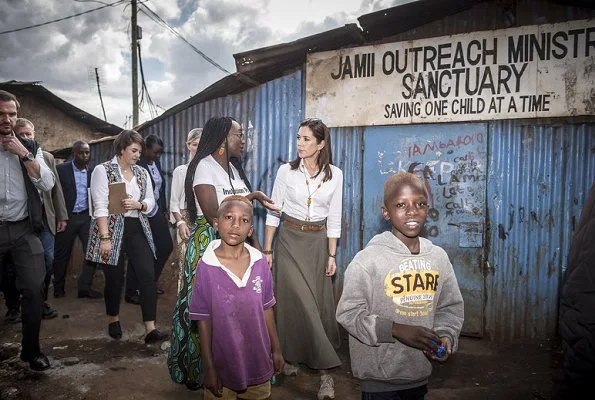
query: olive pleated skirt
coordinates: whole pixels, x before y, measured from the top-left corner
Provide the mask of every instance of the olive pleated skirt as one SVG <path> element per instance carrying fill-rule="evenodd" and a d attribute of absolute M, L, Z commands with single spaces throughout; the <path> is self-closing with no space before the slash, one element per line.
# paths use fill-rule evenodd
<path fill-rule="evenodd" d="M 340 337 L 335 315 L 335 303 L 333 293 L 332 278 L 325 275 L 328 259 L 328 243 L 326 228 L 319 231 L 303 231 L 289 226 L 281 221 L 274 254 L 273 271 L 277 303 L 275 309 L 275 314 L 282 352 L 285 360 L 293 364 L 301 363 L 313 369 L 328 369 L 339 366 L 341 362 L 335 350 L 340 346 Z M 327 221 L 307 222 L 283 215 L 283 219 L 301 225 L 325 225 Z"/>

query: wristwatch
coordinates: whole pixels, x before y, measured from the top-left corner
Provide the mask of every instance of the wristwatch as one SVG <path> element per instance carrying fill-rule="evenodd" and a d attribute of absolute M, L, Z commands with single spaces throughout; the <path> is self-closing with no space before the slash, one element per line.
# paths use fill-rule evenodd
<path fill-rule="evenodd" d="M 33 161 L 35 158 L 35 156 L 30 152 L 28 152 L 25 156 L 21 157 L 21 161 L 25 162 L 29 161 Z"/>

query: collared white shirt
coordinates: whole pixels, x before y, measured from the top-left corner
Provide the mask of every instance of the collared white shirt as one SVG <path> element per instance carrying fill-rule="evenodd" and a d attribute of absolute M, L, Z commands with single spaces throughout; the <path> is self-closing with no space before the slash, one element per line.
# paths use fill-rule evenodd
<path fill-rule="evenodd" d="M 275 204 L 280 207 L 282 212 L 294 218 L 301 220 L 320 221 L 327 218 L 327 238 L 339 238 L 341 234 L 342 199 L 343 173 L 338 167 L 331 165 L 332 179 L 323 183 L 323 172 L 316 178 L 309 177 L 302 160 L 297 170 L 292 170 L 289 163 L 282 165 L 277 172 L 271 197 Z M 269 211 L 266 220 L 266 225 L 278 227 L 280 221 L 279 216 Z M 309 208 L 306 202 L 310 196 L 311 203 Z"/>
<path fill-rule="evenodd" d="M 5 150 L 3 145 L 0 143 L 0 220 L 5 221 L 18 221 L 23 219 L 28 216 L 28 210 L 27 193 L 19 156 L 10 152 Z M 39 192 L 46 192 L 51 190 L 55 183 L 55 178 L 53 173 L 45 163 L 41 147 L 39 147 L 34 157 L 40 165 L 40 178 L 28 177 Z"/>
<path fill-rule="evenodd" d="M 204 263 L 212 267 L 217 267 L 221 269 L 230 277 L 237 287 L 242 288 L 247 286 L 251 273 L 253 267 L 256 262 L 260 260 L 263 256 L 261 252 L 244 242 L 244 247 L 248 250 L 250 257 L 249 266 L 242 277 L 237 276 L 228 268 L 221 263 L 215 253 L 215 251 L 221 244 L 221 239 L 211 240 L 205 251 L 202 258 Z"/>
<path fill-rule="evenodd" d="M 109 216 L 108 206 L 109 183 L 105 168 L 102 163 L 94 168 L 91 177 L 91 194 L 93 205 L 93 218 Z M 141 167 L 141 171 L 146 175 L 146 179 L 147 185 L 144 199 L 140 198 L 141 191 L 135 175 L 130 181 L 125 180 L 123 176 L 122 171 L 117 161 L 117 157 L 114 157 L 110 162 L 118 167 L 122 180 L 126 185 L 126 192 L 134 199 L 138 201 L 144 201 L 147 207 L 143 213 L 146 214 L 155 206 L 154 194 L 152 184 L 147 170 Z M 140 210 L 129 210 L 123 215 L 126 217 L 133 217 L 138 218 Z"/>

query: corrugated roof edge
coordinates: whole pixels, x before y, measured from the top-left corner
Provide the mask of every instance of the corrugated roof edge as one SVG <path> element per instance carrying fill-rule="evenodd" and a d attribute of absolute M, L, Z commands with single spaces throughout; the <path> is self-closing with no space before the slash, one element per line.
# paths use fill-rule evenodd
<path fill-rule="evenodd" d="M 65 147 L 67 148 L 57 149 L 50 152 L 55 158 L 63 159 L 67 159 L 70 157 L 71 153 L 72 147 Z M 91 145 L 108 141 L 113 141 L 119 135 L 110 135 L 112 136 L 107 136 L 94 140 L 93 140 L 86 142 L 90 145 Z"/>
<path fill-rule="evenodd" d="M 372 43 L 426 24 L 449 15 L 455 14 L 470 8 L 479 3 L 492 0 L 414 0 L 414 1 L 360 16 L 358 20 L 361 28 L 356 24 L 351 24 L 293 41 L 234 54 L 237 72 L 221 79 L 197 94 L 167 110 L 159 116 L 136 127 L 138 131 L 153 125 L 193 105 L 213 99 L 241 92 L 250 88 L 277 78 L 295 70 L 303 65 L 308 53 L 326 51 Z M 558 3 L 590 8 L 595 7 L 594 0 L 549 0 Z"/>
<path fill-rule="evenodd" d="M 33 93 L 56 107 L 70 117 L 92 127 L 96 131 L 105 134 L 112 135 L 117 134 L 123 129 L 108 122 L 104 121 L 85 111 L 69 103 L 56 95 L 43 86 L 40 81 L 26 82 L 12 80 L 10 81 L 0 82 L 0 89 L 5 90 L 10 92 L 20 90 L 27 92 Z"/>
<path fill-rule="evenodd" d="M 159 116 L 136 127 L 135 130 L 141 130 L 153 125 L 193 105 L 217 98 L 241 92 L 282 76 L 300 67 L 304 64 L 308 52 L 329 50 L 362 44 L 364 40 L 359 27 L 355 24 L 347 24 L 345 26 L 313 35 L 291 42 L 271 46 L 235 54 L 237 72 L 221 79 L 197 94 L 167 110 Z"/>

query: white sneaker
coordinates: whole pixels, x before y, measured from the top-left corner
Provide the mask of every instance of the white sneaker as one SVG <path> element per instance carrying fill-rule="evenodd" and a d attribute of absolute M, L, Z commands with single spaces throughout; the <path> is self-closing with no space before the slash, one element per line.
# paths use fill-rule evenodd
<path fill-rule="evenodd" d="M 331 400 L 335 398 L 334 387 L 334 383 L 333 378 L 329 375 L 321 375 L 321 385 L 317 395 L 318 400 Z"/>
<path fill-rule="evenodd" d="M 288 376 L 297 376 L 298 374 L 299 368 L 296 366 L 286 362 L 284 365 L 283 372 L 282 370 L 283 375 Z"/>

